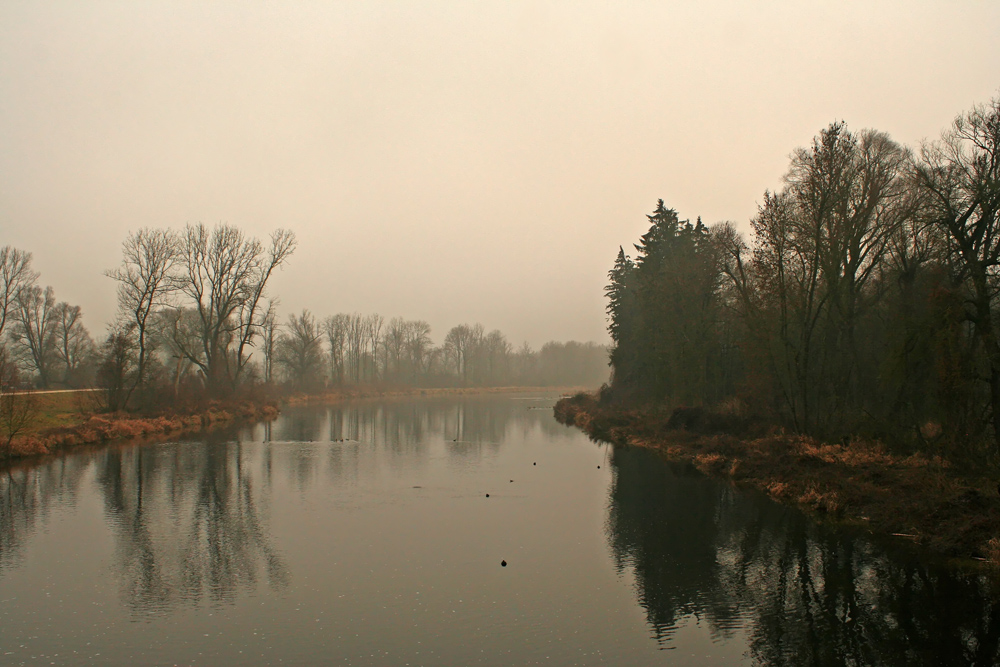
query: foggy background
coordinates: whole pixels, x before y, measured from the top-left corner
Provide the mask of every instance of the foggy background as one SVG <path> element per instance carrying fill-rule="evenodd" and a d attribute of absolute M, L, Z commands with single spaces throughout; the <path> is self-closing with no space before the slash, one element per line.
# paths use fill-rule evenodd
<path fill-rule="evenodd" d="M 840 118 L 853 130 L 875 126 L 908 146 L 938 136 L 957 114 L 998 94 L 1000 79 L 1000 2 L 488 2 L 3 2 L 0 6 L 0 241 L 31 252 L 42 285 L 53 285 L 58 299 L 79 304 L 96 339 L 115 312 L 115 284 L 101 273 L 120 262 L 120 242 L 131 229 L 229 222 L 263 238 L 277 226 L 293 229 L 301 245 L 271 286 L 284 314 L 308 308 L 319 316 L 354 311 L 428 320 L 437 342 L 453 324 L 478 321 L 503 331 L 515 345 L 567 339 L 606 341 L 603 290 L 619 244 L 631 249 L 660 196 L 683 217 L 736 221 L 744 230 L 764 190 L 778 187 L 791 151 Z"/>

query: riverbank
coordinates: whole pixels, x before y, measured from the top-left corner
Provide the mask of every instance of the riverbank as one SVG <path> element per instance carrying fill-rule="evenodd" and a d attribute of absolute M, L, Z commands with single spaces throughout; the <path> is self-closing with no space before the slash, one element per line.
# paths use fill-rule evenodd
<path fill-rule="evenodd" d="M 223 402 L 213 401 L 197 408 L 183 411 L 167 411 L 156 415 L 112 414 L 96 414 L 86 411 L 86 405 L 68 403 L 77 397 L 68 397 L 55 400 L 47 398 L 39 408 L 38 418 L 30 424 L 25 433 L 14 438 L 7 453 L 7 459 L 21 460 L 61 453 L 81 446 L 168 436 L 205 431 L 239 422 L 270 420 L 276 418 L 280 411 L 276 403 L 268 401 L 239 401 Z"/>
<path fill-rule="evenodd" d="M 591 437 L 616 444 L 655 448 L 671 460 L 689 462 L 706 474 L 760 489 L 779 502 L 794 504 L 811 513 L 867 528 L 873 533 L 896 536 L 950 557 L 976 559 L 1000 567 L 1000 500 L 996 478 L 960 469 L 940 457 L 893 455 L 877 442 L 851 440 L 845 444 L 822 443 L 808 437 L 775 432 L 740 438 L 706 428 L 691 428 L 691 421 L 655 411 L 602 406 L 593 395 L 580 394 L 558 401 L 554 410 L 557 421 L 580 428 Z"/>
<path fill-rule="evenodd" d="M 337 403 L 347 400 L 382 398 L 399 398 L 423 396 L 488 395 L 493 394 L 549 392 L 565 395 L 575 394 L 581 391 L 582 387 L 449 387 L 427 388 L 383 388 L 365 387 L 313 393 L 292 394 L 285 397 L 283 402 L 289 405 L 316 405 Z"/>
<path fill-rule="evenodd" d="M 421 396 L 437 396 L 545 392 L 569 393 L 580 388 L 537 387 L 409 388 L 360 387 L 312 394 L 302 393 L 264 399 L 229 401 L 210 401 L 203 405 L 182 410 L 166 410 L 160 414 L 140 415 L 123 413 L 111 414 L 97 414 L 84 392 L 40 393 L 35 396 L 37 414 L 25 431 L 14 438 L 6 455 L 6 459 L 22 461 L 62 453 L 77 447 L 181 435 L 206 431 L 234 424 L 273 420 L 278 416 L 282 405 L 303 405 L 334 404 L 348 400 Z"/>

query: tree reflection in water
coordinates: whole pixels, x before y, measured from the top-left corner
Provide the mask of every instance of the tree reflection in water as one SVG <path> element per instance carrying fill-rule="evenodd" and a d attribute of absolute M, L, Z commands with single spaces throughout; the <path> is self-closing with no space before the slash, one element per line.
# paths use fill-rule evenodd
<path fill-rule="evenodd" d="M 260 493 L 249 466 L 244 465 L 242 444 L 216 439 L 203 444 L 173 444 L 127 449 L 108 449 L 98 460 L 98 481 L 116 536 L 116 565 L 125 603 L 136 613 L 160 612 L 179 602 L 196 602 L 205 598 L 215 602 L 232 602 L 241 591 L 253 590 L 263 575 L 271 587 L 281 588 L 287 584 L 287 571 L 279 554 L 271 547 L 258 505 Z"/>
<path fill-rule="evenodd" d="M 613 452 L 614 479 L 611 490 L 607 532 L 617 566 L 634 570 L 639 598 L 657 640 L 668 646 L 678 626 L 692 617 L 706 623 L 712 633 L 723 638 L 742 625 L 749 638 L 750 658 L 758 665 L 994 665 L 1000 663 L 1000 607 L 987 577 L 944 569 L 903 554 L 892 555 L 866 541 L 852 538 L 812 524 L 798 512 L 707 479 L 695 472 L 662 463 L 652 451 L 621 447 Z"/>
<path fill-rule="evenodd" d="M 35 529 L 38 523 L 44 521 L 52 507 L 60 503 L 75 503 L 82 480 L 90 463 L 89 459 L 83 456 L 61 458 L 40 466 L 26 465 L 11 467 L 0 472 L 0 570 L 15 565 L 20 557 L 21 549 Z"/>
<path fill-rule="evenodd" d="M 281 590 L 290 584 L 282 555 L 272 545 L 267 521 L 273 492 L 276 515 L 288 489 L 304 490 L 311 484 L 349 497 L 390 469 L 431 471 L 447 482 L 455 464 L 474 467 L 480 459 L 511 452 L 504 443 L 520 437 L 532 448 L 565 442 L 581 446 L 580 432 L 556 424 L 549 412 L 526 400 L 465 399 L 365 402 L 288 411 L 275 423 L 212 436 L 202 442 L 107 448 L 0 473 L 0 567 L 11 574 L 31 535 L 62 501 L 71 506 L 91 493 L 94 480 L 114 535 L 113 574 L 129 613 L 138 618 L 198 602 L 228 603 L 264 586 Z M 612 481 L 609 492 L 606 531 L 616 568 L 634 573 L 637 599 L 644 610 L 655 640 L 665 649 L 682 644 L 681 627 L 697 621 L 716 639 L 746 642 L 748 658 L 757 665 L 991 665 L 1000 663 L 1000 609 L 988 579 L 942 566 L 813 524 L 797 512 L 662 461 L 653 451 L 624 448 L 610 450 Z M 535 452 L 527 450 L 521 463 L 530 467 Z"/>

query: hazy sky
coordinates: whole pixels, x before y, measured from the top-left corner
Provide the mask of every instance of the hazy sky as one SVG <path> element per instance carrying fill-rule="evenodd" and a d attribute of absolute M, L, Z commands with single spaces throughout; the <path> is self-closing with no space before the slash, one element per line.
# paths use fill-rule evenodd
<path fill-rule="evenodd" d="M 661 197 L 684 217 L 735 221 L 745 229 L 765 189 L 778 187 L 791 151 L 838 118 L 854 129 L 875 126 L 907 145 L 938 136 L 956 114 L 1000 92 L 1000 1 L 546 2 L 350 2 L 0 1 L 0 242 L 28 250 L 59 299 L 79 304 L 95 337 L 114 314 L 114 286 L 101 272 L 118 264 L 123 236 L 136 227 L 230 222 L 262 237 L 278 226 L 295 230 L 301 246 L 272 286 L 286 313 L 307 307 L 319 316 L 354 311 L 429 320 L 437 343 L 454 323 L 477 321 L 537 346 L 548 339 L 606 340 L 602 289 L 619 244 L 632 244 L 648 226 L 645 216 Z"/>

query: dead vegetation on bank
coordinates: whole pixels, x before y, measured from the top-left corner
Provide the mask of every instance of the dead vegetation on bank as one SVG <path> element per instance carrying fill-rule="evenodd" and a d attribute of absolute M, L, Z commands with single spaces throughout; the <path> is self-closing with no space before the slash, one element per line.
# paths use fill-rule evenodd
<path fill-rule="evenodd" d="M 197 432 L 241 422 L 270 421 L 280 414 L 279 399 L 272 397 L 263 400 L 211 401 L 200 405 L 195 403 L 158 414 L 146 415 L 121 412 L 115 413 L 96 413 L 92 401 L 82 393 L 67 392 L 35 395 L 32 421 L 20 434 L 13 437 L 5 451 L 0 451 L 0 459 L 27 459 L 61 453 L 79 446 L 163 437 Z M 426 388 L 357 387 L 349 389 L 311 394 L 301 393 L 284 396 L 280 402 L 289 405 L 318 405 L 339 403 L 347 400 L 417 396 L 443 396 L 533 392 L 548 391 L 562 394 L 577 391 L 581 388 L 516 387 Z"/>
<path fill-rule="evenodd" d="M 191 433 L 231 424 L 237 421 L 254 421 L 275 419 L 280 412 L 273 402 L 259 403 L 249 401 L 227 402 L 213 401 L 199 407 L 153 415 L 140 415 L 125 413 L 95 414 L 88 412 L 83 405 L 69 403 L 73 398 L 67 395 L 63 401 L 49 399 L 44 403 L 35 423 L 21 435 L 12 438 L 4 454 L 7 459 L 23 459 L 59 453 L 81 446 Z"/>
<path fill-rule="evenodd" d="M 593 395 L 581 393 L 557 402 L 554 415 L 562 423 L 579 427 L 596 440 L 659 449 L 671 460 L 689 462 L 708 475 L 725 478 L 763 490 L 775 500 L 796 505 L 816 514 L 868 527 L 871 531 L 908 540 L 949 556 L 985 560 L 1000 567 L 1000 498 L 995 477 L 960 468 L 940 457 L 918 453 L 906 456 L 893 454 L 878 442 L 851 439 L 841 443 L 822 443 L 810 437 L 769 430 L 737 416 L 683 408 L 667 412 L 601 405 Z"/>

